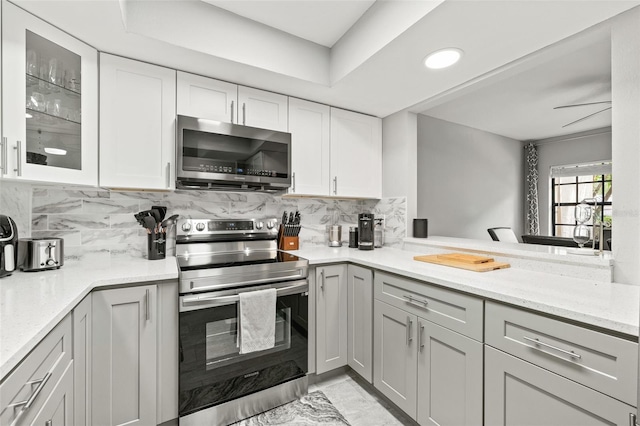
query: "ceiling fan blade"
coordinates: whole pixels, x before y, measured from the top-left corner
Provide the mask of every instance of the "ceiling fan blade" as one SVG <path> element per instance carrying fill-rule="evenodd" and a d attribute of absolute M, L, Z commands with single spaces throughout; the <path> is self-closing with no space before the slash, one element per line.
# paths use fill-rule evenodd
<path fill-rule="evenodd" d="M 552 109 L 558 109 L 575 107 L 582 106 L 594 105 L 601 104 L 610 104 L 613 102 L 611 101 L 598 101 L 600 102 L 583 103 L 579 104 L 575 104 L 560 106 L 555 107 Z"/>
<path fill-rule="evenodd" d="M 606 108 L 591 114 L 577 120 L 569 123 L 561 127 L 564 128 L 571 125 L 585 120 L 595 115 L 608 110 L 612 109 L 612 107 L 607 107 L 609 108 Z"/>

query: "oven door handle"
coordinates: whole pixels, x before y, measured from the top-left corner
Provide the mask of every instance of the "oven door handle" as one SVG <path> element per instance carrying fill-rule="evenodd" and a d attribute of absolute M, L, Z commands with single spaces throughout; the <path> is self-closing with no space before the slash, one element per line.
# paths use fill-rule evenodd
<path fill-rule="evenodd" d="M 181 302 L 182 306 L 206 305 L 206 307 L 222 306 L 232 304 L 238 302 L 241 297 L 237 294 L 233 295 L 225 296 L 200 296 L 182 297 Z M 308 291 L 308 282 L 305 282 L 285 287 L 277 288 L 277 297 L 294 294 L 302 293 Z"/>

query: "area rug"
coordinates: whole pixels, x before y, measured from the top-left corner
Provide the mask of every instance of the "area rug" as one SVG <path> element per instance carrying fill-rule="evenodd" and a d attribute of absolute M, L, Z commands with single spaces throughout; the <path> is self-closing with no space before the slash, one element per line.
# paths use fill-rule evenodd
<path fill-rule="evenodd" d="M 302 425 L 346 426 L 350 425 L 343 416 L 333 405 L 323 392 L 319 391 L 315 391 L 297 400 L 236 423 L 230 426 L 256 426 L 279 425 L 289 425 L 293 426 Z"/>

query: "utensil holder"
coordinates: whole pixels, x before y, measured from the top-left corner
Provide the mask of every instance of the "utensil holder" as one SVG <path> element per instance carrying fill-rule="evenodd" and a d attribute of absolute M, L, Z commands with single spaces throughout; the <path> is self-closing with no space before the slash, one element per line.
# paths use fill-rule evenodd
<path fill-rule="evenodd" d="M 163 233 L 152 233 L 147 235 L 147 239 L 148 259 L 153 260 L 164 259 L 166 254 L 166 240 Z"/>

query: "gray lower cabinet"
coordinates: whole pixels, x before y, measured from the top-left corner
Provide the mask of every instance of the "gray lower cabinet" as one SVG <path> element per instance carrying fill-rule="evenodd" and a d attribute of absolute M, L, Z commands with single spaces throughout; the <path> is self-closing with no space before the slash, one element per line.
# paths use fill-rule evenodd
<path fill-rule="evenodd" d="M 91 424 L 91 339 L 92 319 L 91 315 L 92 305 L 92 293 L 89 293 L 74 309 L 72 314 L 73 324 L 73 373 L 74 405 L 74 416 L 75 424 L 78 426 Z"/>
<path fill-rule="evenodd" d="M 416 419 L 417 387 L 417 365 L 416 330 L 417 316 L 375 299 L 374 304 L 374 369 L 373 378 L 375 387 L 413 419 Z"/>
<path fill-rule="evenodd" d="M 73 378 L 72 341 L 72 320 L 71 315 L 67 315 L 0 384 L 0 425 L 8 425 L 17 426 L 39 424 L 65 425 L 74 424 Z"/>
<path fill-rule="evenodd" d="M 91 411 L 93 425 L 156 425 L 157 345 L 157 335 L 158 313 L 156 308 L 157 292 L 157 285 L 141 286 L 98 291 L 93 293 L 92 352 L 92 404 Z"/>
<path fill-rule="evenodd" d="M 62 377 L 56 385 L 33 420 L 28 424 L 42 426 L 66 426 L 74 424 L 74 364 L 73 360 L 68 366 Z M 84 421 L 83 423 L 75 423 L 77 425 L 85 425 Z"/>
<path fill-rule="evenodd" d="M 635 408 L 608 396 L 525 361 L 486 345 L 485 350 L 485 425 L 561 426 L 628 425 L 630 413 L 635 413 Z"/>
<path fill-rule="evenodd" d="M 373 272 L 369 269 L 349 264 L 347 277 L 348 301 L 348 346 L 348 366 L 370 383 L 373 383 L 372 376 L 373 367 L 372 356 L 373 347 L 372 343 L 373 335 Z"/>
<path fill-rule="evenodd" d="M 418 385 L 417 420 L 420 425 L 455 426 L 473 426 L 482 424 L 483 412 L 483 344 L 460 334 L 418 317 L 417 329 L 418 363 Z"/>
<path fill-rule="evenodd" d="M 316 317 L 317 321 L 316 328 L 316 374 L 321 374 L 339 367 L 347 365 L 347 335 L 348 331 L 347 310 L 347 265 L 342 264 L 318 267 L 315 272 L 316 290 Z"/>

